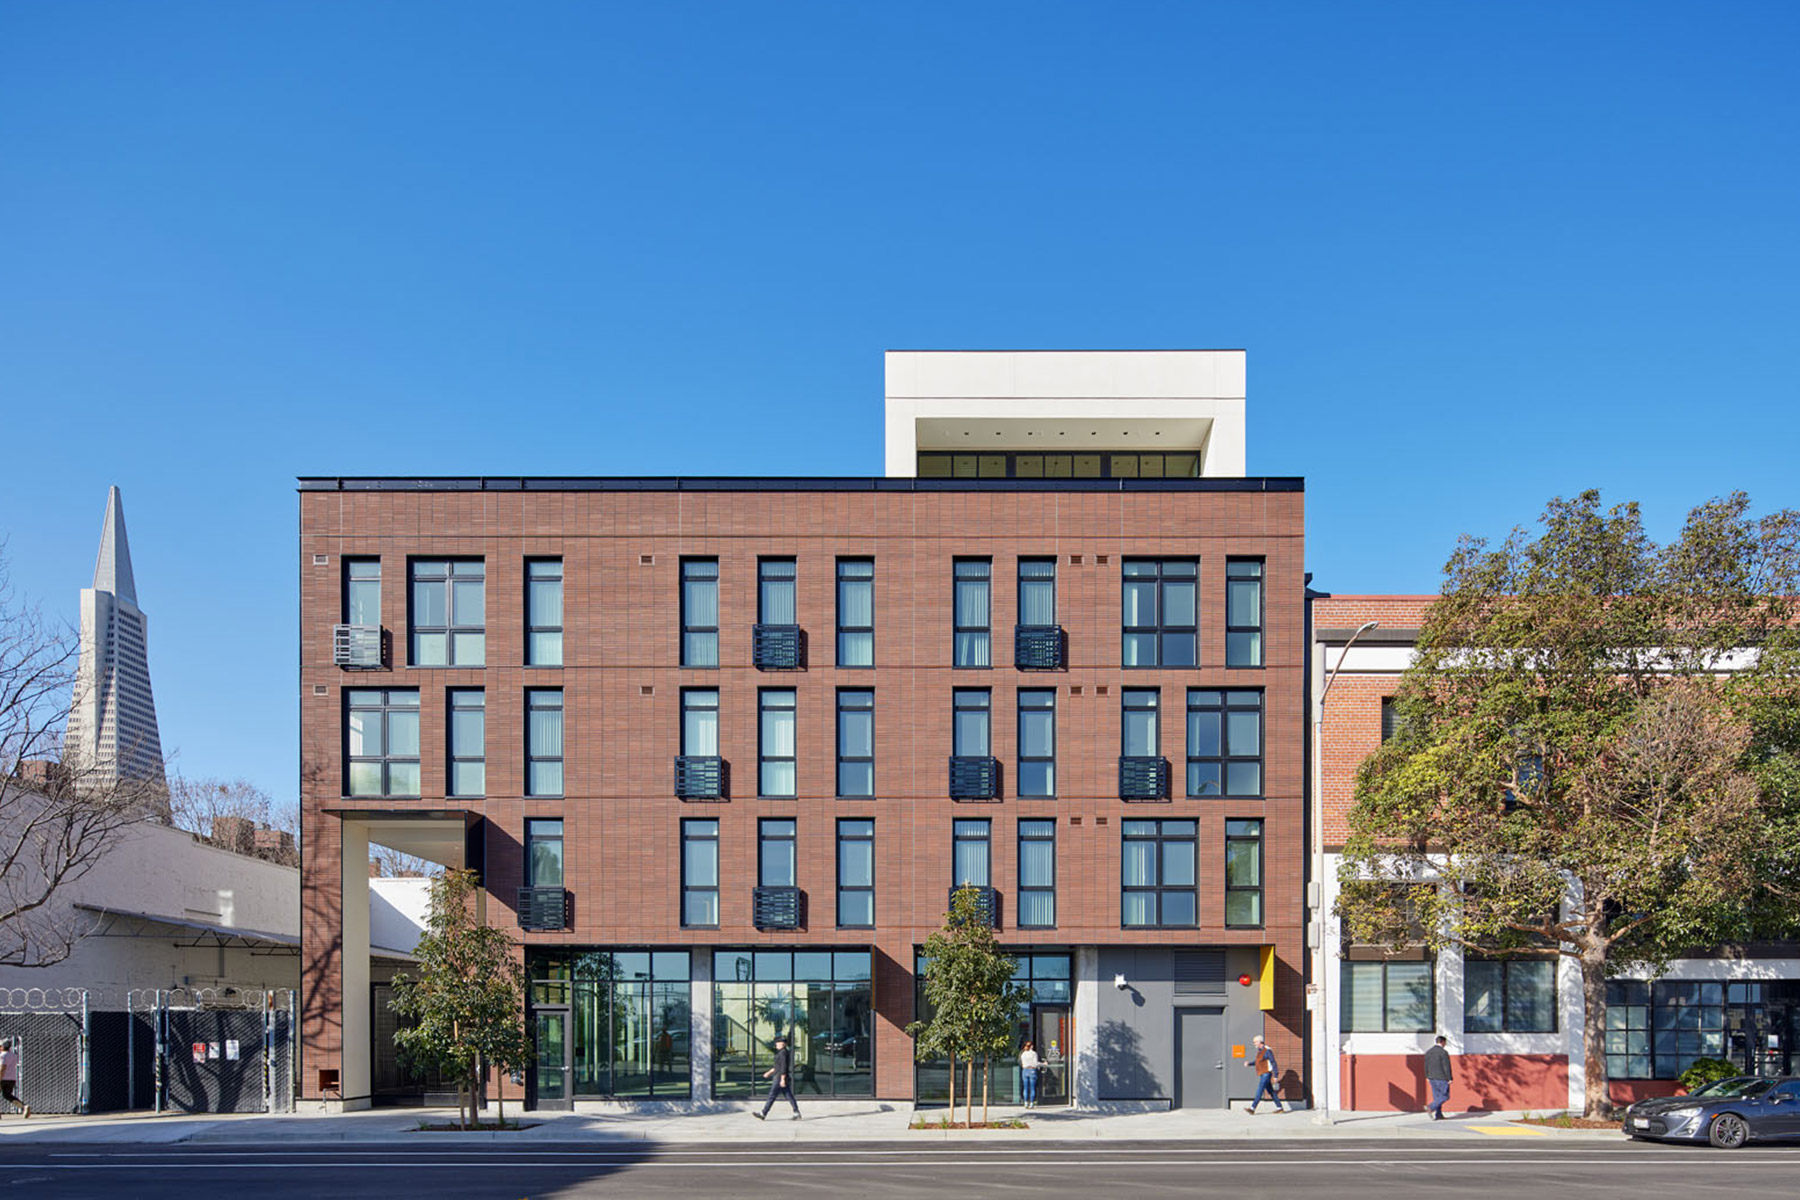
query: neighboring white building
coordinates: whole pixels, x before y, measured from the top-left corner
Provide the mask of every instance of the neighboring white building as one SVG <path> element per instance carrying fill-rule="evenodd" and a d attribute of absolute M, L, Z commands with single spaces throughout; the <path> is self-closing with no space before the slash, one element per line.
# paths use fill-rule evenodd
<path fill-rule="evenodd" d="M 138 605 L 119 488 L 111 487 L 109 492 L 93 586 L 80 592 L 80 659 L 66 735 L 64 761 L 81 763 L 84 773 L 101 786 L 123 777 L 161 782 L 164 777 L 164 763 L 147 660 L 147 618 Z"/>

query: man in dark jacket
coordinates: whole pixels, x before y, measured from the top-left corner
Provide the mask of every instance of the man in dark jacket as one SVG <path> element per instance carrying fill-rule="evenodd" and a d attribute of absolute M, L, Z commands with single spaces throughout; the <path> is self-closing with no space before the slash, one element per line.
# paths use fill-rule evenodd
<path fill-rule="evenodd" d="M 1427 1110 L 1434 1120 L 1444 1120 L 1442 1109 L 1449 1097 L 1450 1085 L 1453 1076 L 1450 1056 L 1446 1048 L 1447 1038 L 1440 1034 L 1435 1040 L 1435 1044 L 1426 1051 L 1424 1057 L 1424 1071 L 1431 1090 L 1431 1101 Z"/>
<path fill-rule="evenodd" d="M 800 1116 L 792 1085 L 792 1055 L 786 1038 L 778 1036 L 775 1041 L 775 1054 L 772 1068 L 762 1076 L 771 1080 L 768 1096 L 763 1111 L 752 1114 L 760 1120 L 764 1120 L 778 1097 L 785 1095 L 793 1110 L 791 1120 L 799 1120 Z"/>

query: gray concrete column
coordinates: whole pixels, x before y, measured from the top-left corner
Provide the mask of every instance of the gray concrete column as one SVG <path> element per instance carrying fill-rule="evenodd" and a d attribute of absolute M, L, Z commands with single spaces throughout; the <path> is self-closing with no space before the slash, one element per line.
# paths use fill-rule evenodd
<path fill-rule="evenodd" d="M 712 1070 L 714 1007 L 714 992 L 712 978 L 712 957 L 710 948 L 694 949 L 691 960 L 690 1037 L 690 1061 L 692 1097 L 696 1102 L 713 1100 Z"/>
<path fill-rule="evenodd" d="M 343 1110 L 366 1109 L 371 1105 L 371 1025 L 369 842 L 367 824 L 348 819 L 341 821 L 341 1004 L 340 1089 Z"/>
<path fill-rule="evenodd" d="M 1099 960 L 1098 947 L 1089 945 L 1075 947 L 1074 964 L 1074 1013 L 1075 1039 L 1070 1067 L 1073 1075 L 1072 1094 L 1077 1108 L 1093 1108 L 1098 1106 L 1098 1080 Z"/>

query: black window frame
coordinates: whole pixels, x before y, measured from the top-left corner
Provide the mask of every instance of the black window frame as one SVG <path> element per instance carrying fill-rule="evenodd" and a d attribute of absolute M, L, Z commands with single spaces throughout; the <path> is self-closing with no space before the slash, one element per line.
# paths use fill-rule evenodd
<path fill-rule="evenodd" d="M 680 923 L 682 928 L 719 928 L 722 924 L 722 906 L 721 901 L 722 865 L 720 847 L 720 821 L 716 818 L 683 818 L 680 823 L 681 849 L 681 872 Z M 689 845 L 711 843 L 713 881 L 710 885 L 689 883 Z M 715 920 L 711 923 L 689 922 L 689 897 L 711 893 Z"/>
<path fill-rule="evenodd" d="M 798 626 L 798 575 L 797 558 L 793 556 L 759 556 L 757 563 L 757 623 L 784 626 Z M 765 589 L 783 582 L 787 583 L 791 598 L 791 620 L 773 621 L 768 611 Z M 786 577 L 779 575 L 779 568 L 785 566 L 788 570 Z"/>
<path fill-rule="evenodd" d="M 529 556 L 524 561 L 525 583 L 524 609 L 525 637 L 523 661 L 526 666 L 541 669 L 557 669 L 563 667 L 566 659 L 565 561 L 559 556 Z M 558 598 L 557 607 L 562 616 L 557 625 L 537 625 L 532 621 L 537 588 L 554 583 Z M 541 661 L 535 650 L 536 635 L 557 634 L 556 662 Z M 538 571 L 554 564 L 555 576 L 539 575 Z"/>
<path fill-rule="evenodd" d="M 1056 780 L 1057 688 L 1018 688 L 1016 699 L 1016 750 L 1015 795 L 1021 799 L 1055 799 L 1057 794 Z M 1049 720 L 1049 755 L 1027 755 L 1027 715 L 1040 715 L 1047 711 Z M 1042 791 L 1027 791 L 1027 782 L 1033 775 L 1026 769 L 1028 765 L 1047 764 L 1049 787 Z M 1046 698 L 1049 703 L 1039 703 Z"/>
<path fill-rule="evenodd" d="M 1120 711 L 1121 715 L 1119 752 L 1121 757 L 1161 757 L 1161 743 L 1162 725 L 1159 687 L 1129 687 L 1120 689 Z M 1148 711 L 1151 715 L 1153 734 L 1149 753 L 1145 755 L 1132 754 L 1130 748 L 1127 713 Z M 1141 704 L 1142 697 L 1149 697 L 1152 701 L 1147 705 Z M 1134 699 L 1141 702 L 1133 704 Z"/>
<path fill-rule="evenodd" d="M 1053 626 L 1057 624 L 1058 589 L 1057 560 L 1055 556 L 1022 556 L 1016 562 L 1016 581 L 1017 624 Z M 1024 615 L 1028 612 L 1027 597 L 1027 587 L 1046 585 L 1050 595 L 1050 609 L 1049 620 L 1027 622 Z M 1048 567 L 1048 574 L 1033 576 L 1025 575 L 1027 567 Z"/>
<path fill-rule="evenodd" d="M 1264 798 L 1267 794 L 1267 772 L 1266 755 L 1267 733 L 1266 693 L 1261 688 L 1219 688 L 1189 687 L 1187 691 L 1183 730 L 1186 753 L 1183 790 L 1189 798 L 1240 800 Z M 1257 745 L 1255 754 L 1238 753 L 1232 738 L 1231 714 L 1253 712 L 1257 714 Z M 1219 733 L 1219 752 L 1215 754 L 1198 754 L 1194 738 L 1194 714 L 1217 714 Z M 1253 791 L 1231 791 L 1232 765 L 1255 764 L 1258 787 Z M 1219 782 L 1219 791 L 1195 790 L 1196 768 L 1216 763 Z"/>
<path fill-rule="evenodd" d="M 953 561 L 952 619 L 953 623 L 952 668 L 962 670 L 987 670 L 993 667 L 993 598 L 991 557 L 957 557 Z M 981 589 L 985 596 L 986 624 L 965 626 L 961 624 L 962 599 L 965 587 Z M 982 658 L 986 661 L 963 661 L 964 638 L 970 639 L 971 658 Z M 980 647 L 984 653 L 974 654 L 974 647 Z"/>
<path fill-rule="evenodd" d="M 1266 558 L 1259 556 L 1231 556 L 1226 559 L 1225 594 L 1223 603 L 1225 622 L 1225 667 L 1232 669 L 1265 669 L 1267 660 L 1266 632 L 1267 588 Z M 1256 582 L 1257 594 L 1257 619 L 1254 625 L 1232 624 L 1232 594 L 1234 586 L 1252 579 Z M 1234 661 L 1234 638 L 1254 635 L 1255 662 Z M 1254 567 L 1254 575 L 1248 571 Z"/>
<path fill-rule="evenodd" d="M 1224 826 L 1224 844 L 1222 874 L 1224 886 L 1224 926 L 1229 929 L 1260 929 L 1265 927 L 1267 919 L 1265 821 L 1261 818 L 1241 818 L 1227 817 Z M 1250 843 L 1255 847 L 1255 882 L 1253 886 L 1233 882 L 1232 846 Z M 1231 897 L 1235 894 L 1252 894 L 1255 898 L 1256 921 L 1252 922 L 1233 921 Z M 1255 832 L 1244 832 L 1252 826 Z"/>
<path fill-rule="evenodd" d="M 1120 925 L 1122 929 L 1195 929 L 1201 927 L 1199 908 L 1199 823 L 1195 818 L 1135 819 L 1122 820 L 1120 827 Z M 1151 843 L 1156 847 L 1153 857 L 1157 881 L 1152 884 L 1127 884 L 1126 879 L 1126 855 L 1128 847 L 1133 844 Z M 1193 881 L 1184 885 L 1171 885 L 1166 882 L 1164 846 L 1173 844 L 1187 844 L 1193 866 Z M 1153 896 L 1154 921 L 1149 922 L 1127 922 L 1127 897 L 1134 894 Z M 1172 922 L 1166 919 L 1165 897 L 1173 893 L 1187 893 L 1194 920 L 1183 922 Z M 1135 829 L 1141 826 L 1154 826 L 1148 834 Z"/>
<path fill-rule="evenodd" d="M 992 688 L 954 688 L 952 699 L 952 753 L 954 757 L 991 758 L 993 745 L 992 712 Z M 985 722 L 983 734 L 984 748 L 978 753 L 970 753 L 964 748 L 960 716 L 965 712 L 981 712 Z M 967 703 L 968 699 L 979 696 L 981 704 Z"/>
<path fill-rule="evenodd" d="M 342 623 L 357 626 L 381 627 L 381 595 L 382 583 L 381 560 L 380 556 L 345 556 L 342 560 L 342 590 L 341 603 Z M 374 583 L 374 621 L 356 620 L 353 611 L 353 593 L 357 585 Z M 373 567 L 373 575 L 359 577 L 356 573 L 358 569 Z"/>
<path fill-rule="evenodd" d="M 992 822 L 989 818 L 958 818 L 952 820 L 952 851 L 950 860 L 952 891 L 967 886 L 990 889 L 993 885 Z M 958 850 L 965 844 L 982 846 L 985 878 L 979 882 L 958 879 Z M 972 832 L 978 826 L 979 833 Z M 971 831 L 965 833 L 965 826 Z"/>
<path fill-rule="evenodd" d="M 679 561 L 679 632 L 678 663 L 684 669 L 715 670 L 720 668 L 720 622 L 722 618 L 722 585 L 719 559 L 715 556 L 682 556 Z M 689 586 L 712 583 L 714 594 L 714 624 L 707 626 L 690 624 Z M 713 662 L 706 663 L 689 660 L 689 637 L 703 638 L 709 636 L 711 640 Z M 704 574 L 704 568 L 710 568 L 711 576 Z"/>
<path fill-rule="evenodd" d="M 759 887 L 799 887 L 797 819 L 793 817 L 765 817 L 758 819 L 757 879 Z M 777 846 L 785 841 L 788 858 L 788 879 L 784 882 L 770 879 L 766 871 L 766 851 L 772 846 Z"/>
<path fill-rule="evenodd" d="M 562 688 L 534 688 L 525 688 L 524 723 L 525 776 L 523 794 L 532 798 L 554 798 L 567 795 L 567 719 L 566 702 Z M 555 754 L 541 753 L 533 745 L 533 717 L 537 712 L 558 712 L 559 745 Z M 556 762 L 561 786 L 554 791 L 537 791 L 533 770 L 536 764 Z M 548 703 L 552 696 L 555 703 Z"/>
<path fill-rule="evenodd" d="M 876 857 L 874 848 L 875 836 L 875 819 L 867 817 L 837 818 L 836 825 L 836 855 L 834 861 L 834 871 L 836 886 L 836 927 L 842 929 L 871 929 L 875 927 L 875 903 Z M 869 882 L 865 885 L 848 885 L 844 883 L 845 848 L 856 846 L 866 847 Z M 869 919 L 867 923 L 848 922 L 844 921 L 845 897 L 867 894 Z"/>
<path fill-rule="evenodd" d="M 1468 953 L 1463 956 L 1463 1027 L 1465 1033 L 1520 1034 L 1560 1033 L 1561 1014 L 1560 959 L 1547 954 L 1526 957 L 1512 956 L 1482 956 Z M 1512 999 L 1514 969 L 1528 964 L 1539 969 L 1549 967 L 1550 996 L 1547 1007 L 1549 1027 L 1529 1027 L 1524 1023 L 1514 1028 Z M 1469 985 L 1470 966 L 1475 963 L 1500 967 L 1500 1020 L 1498 1029 L 1470 1029 L 1472 990 Z"/>
<path fill-rule="evenodd" d="M 876 733 L 875 710 L 875 692 L 873 688 L 837 688 L 836 697 L 836 768 L 834 776 L 835 793 L 837 797 L 847 799 L 872 799 L 876 797 L 875 776 L 875 739 Z M 846 713 L 866 713 L 869 730 L 869 752 L 866 756 L 845 754 L 845 717 Z M 867 762 L 869 786 L 866 793 L 848 792 L 844 791 L 844 765 Z M 867 696 L 867 705 L 846 704 L 847 699 Z"/>
<path fill-rule="evenodd" d="M 721 719 L 721 689 L 715 686 L 709 687 L 681 687 L 678 698 L 679 710 L 678 746 L 682 757 L 720 757 L 722 750 L 720 725 Z M 690 713 L 709 712 L 713 713 L 714 749 L 708 754 L 703 754 L 689 744 L 688 731 L 688 717 Z M 711 695 L 711 704 L 698 703 L 697 698 Z"/>
<path fill-rule="evenodd" d="M 486 666 L 486 560 L 479 556 L 411 556 L 407 560 L 408 662 L 409 667 L 432 669 L 477 668 Z M 482 618 L 480 623 L 472 625 L 459 622 L 456 582 L 468 582 L 475 577 L 472 573 L 459 572 L 458 567 L 479 566 L 482 587 Z M 421 625 L 417 618 L 416 591 L 419 584 L 440 582 L 444 585 L 445 625 Z M 428 664 L 419 662 L 419 637 L 438 633 L 444 636 L 445 662 Z M 481 636 L 481 660 L 477 662 L 459 662 L 456 652 L 457 637 L 475 635 Z M 442 564 L 444 572 L 421 575 L 419 567 Z"/>
<path fill-rule="evenodd" d="M 1131 557 L 1123 560 L 1121 572 L 1121 669 L 1132 670 L 1164 669 L 1195 670 L 1201 665 L 1199 634 L 1201 607 L 1199 558 L 1177 556 L 1173 557 Z M 1155 613 L 1153 623 L 1145 625 L 1127 625 L 1124 621 L 1128 588 L 1147 579 L 1154 580 Z M 1167 623 L 1168 595 L 1169 587 L 1190 584 L 1194 595 L 1194 618 L 1192 624 L 1172 625 Z M 1125 649 L 1129 638 L 1151 636 L 1155 652 L 1152 662 L 1127 663 Z M 1187 662 L 1170 662 L 1165 651 L 1165 639 L 1181 636 L 1191 639 L 1191 660 Z M 1152 573 L 1133 572 L 1132 567 L 1154 566 Z"/>
<path fill-rule="evenodd" d="M 1017 820 L 1017 886 L 1015 927 L 1021 929 L 1054 929 L 1057 925 L 1057 847 L 1056 822 L 1055 818 L 1022 817 Z M 1050 848 L 1049 883 L 1027 882 L 1026 869 L 1026 844 L 1042 844 L 1047 842 Z M 1047 923 L 1027 920 L 1034 908 L 1027 901 L 1048 895 L 1050 919 Z"/>
<path fill-rule="evenodd" d="M 758 797 L 774 799 L 793 799 L 798 797 L 798 691 L 793 688 L 758 688 L 757 752 L 758 756 Z M 770 714 L 788 712 L 793 734 L 790 754 L 784 756 L 767 754 Z M 790 791 L 784 793 L 768 790 L 766 770 L 769 765 L 787 763 L 792 769 Z M 782 695 L 789 699 L 785 707 L 777 702 Z"/>
<path fill-rule="evenodd" d="M 486 721 L 485 688 L 446 688 L 446 766 L 445 795 L 453 799 L 486 797 L 486 758 L 485 753 Z M 481 743 L 473 754 L 467 752 L 469 748 L 462 745 L 458 733 L 457 714 L 469 711 L 479 711 L 482 719 L 482 732 Z M 457 773 L 458 765 L 480 763 L 484 783 L 480 791 L 464 791 L 458 786 Z"/>
<path fill-rule="evenodd" d="M 567 864 L 564 818 L 533 817 L 525 819 L 523 837 L 525 886 L 529 888 L 566 888 Z M 537 863 L 534 846 L 552 841 L 557 844 L 558 877 L 552 881 L 538 878 Z M 547 833 L 550 826 L 555 826 L 553 838 Z"/>
<path fill-rule="evenodd" d="M 344 690 L 343 714 L 344 796 L 351 798 L 389 797 L 414 798 L 422 796 L 422 718 L 420 688 L 353 688 Z M 351 718 L 356 713 L 379 713 L 382 753 L 378 755 L 352 755 Z M 390 752 L 392 744 L 391 714 L 411 712 L 420 727 L 417 747 L 412 755 L 395 755 Z M 354 789 L 352 778 L 356 763 L 380 763 L 382 787 L 377 792 L 359 792 Z M 391 767 L 410 765 L 420 781 L 419 786 L 409 791 L 393 789 Z M 379 700 L 373 703 L 358 701 L 357 696 L 378 695 Z M 409 702 L 395 697 L 411 697 Z"/>
<path fill-rule="evenodd" d="M 873 670 L 875 665 L 875 559 L 871 556 L 843 556 L 837 558 L 835 564 L 835 626 L 834 663 L 840 669 Z M 866 586 L 869 593 L 869 624 L 853 626 L 845 624 L 845 588 Z M 845 634 L 856 635 L 867 634 L 869 646 L 868 661 L 864 663 L 847 663 L 845 652 Z M 867 566 L 867 575 L 846 574 L 846 567 L 857 568 Z"/>
<path fill-rule="evenodd" d="M 1433 957 L 1419 958 L 1345 959 L 1340 964 L 1340 1033 L 1430 1033 L 1438 1028 L 1438 963 Z M 1424 1021 L 1416 1026 L 1395 1027 L 1390 1019 L 1393 1007 L 1389 997 L 1391 990 L 1391 968 L 1425 966 L 1428 984 L 1426 991 L 1429 998 L 1429 1007 Z M 1366 968 L 1378 964 L 1382 970 L 1382 1028 L 1354 1028 L 1352 1024 L 1358 1015 L 1348 1001 L 1351 993 L 1347 977 L 1353 968 Z"/>

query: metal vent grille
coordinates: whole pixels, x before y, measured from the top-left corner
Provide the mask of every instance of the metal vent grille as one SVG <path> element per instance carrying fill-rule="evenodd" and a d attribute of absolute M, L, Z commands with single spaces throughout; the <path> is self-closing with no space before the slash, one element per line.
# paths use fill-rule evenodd
<path fill-rule="evenodd" d="M 1225 954 L 1223 950 L 1176 950 L 1173 963 L 1174 993 L 1178 995 L 1208 994 L 1221 995 L 1226 992 L 1226 977 Z"/>

